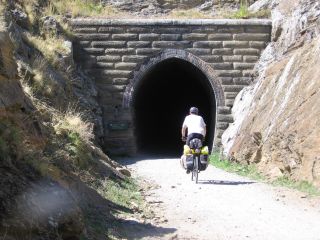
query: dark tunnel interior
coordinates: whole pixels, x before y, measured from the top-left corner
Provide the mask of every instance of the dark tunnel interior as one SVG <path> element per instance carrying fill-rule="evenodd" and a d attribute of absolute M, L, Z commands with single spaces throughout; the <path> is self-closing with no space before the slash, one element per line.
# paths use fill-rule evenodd
<path fill-rule="evenodd" d="M 138 153 L 144 154 L 179 157 L 182 153 L 183 142 L 181 140 L 181 129 L 184 118 L 188 113 L 191 106 L 195 106 L 199 108 L 199 114 L 203 117 L 207 127 L 207 135 L 205 143 L 211 148 L 214 135 L 216 106 L 214 93 L 207 78 L 202 71 L 189 62 L 180 59 L 170 58 L 157 64 L 150 70 L 145 75 L 139 82 L 135 92 L 133 100 L 134 122 L 135 133 L 137 141 Z"/>

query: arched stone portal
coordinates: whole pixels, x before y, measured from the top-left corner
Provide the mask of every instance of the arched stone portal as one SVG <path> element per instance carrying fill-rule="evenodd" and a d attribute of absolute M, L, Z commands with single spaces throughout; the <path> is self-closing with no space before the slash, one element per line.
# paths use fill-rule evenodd
<path fill-rule="evenodd" d="M 224 106 L 224 96 L 222 87 L 212 68 L 199 58 L 183 50 L 178 50 L 170 49 L 162 51 L 159 55 L 148 60 L 142 64 L 134 71 L 134 75 L 131 79 L 124 96 L 124 107 L 129 108 L 132 114 L 135 137 L 134 141 L 139 152 L 162 153 L 178 155 L 181 151 L 180 129 L 183 119 L 188 113 L 189 107 L 194 106 L 198 107 L 207 124 L 208 132 L 206 140 L 206 145 L 213 146 L 216 126 L 216 122 L 217 110 L 219 106 Z"/>
<path fill-rule="evenodd" d="M 219 147 L 222 134 L 233 121 L 231 109 L 238 93 L 246 86 L 252 82 L 253 69 L 271 36 L 271 21 L 255 19 L 246 20 L 204 19 L 187 20 L 165 19 L 136 19 L 132 20 L 124 19 L 86 19 L 73 19 L 71 23 L 76 37 L 74 43 L 74 59 L 93 79 L 97 87 L 97 98 L 102 110 L 101 121 L 104 127 L 103 137 L 101 139 L 104 149 L 109 155 L 121 155 L 134 154 L 137 143 L 142 145 L 147 142 L 139 141 L 140 130 L 136 123 L 143 121 L 146 113 L 136 114 L 134 101 L 145 103 L 145 98 L 152 107 L 152 95 L 158 94 L 157 89 L 148 89 L 148 82 L 158 83 L 152 80 L 160 70 L 162 78 L 170 78 L 173 74 L 165 75 L 167 69 L 174 68 L 170 71 L 174 73 L 176 69 L 180 69 L 175 78 L 176 79 L 181 75 L 188 79 L 190 85 L 202 94 L 204 103 L 209 101 L 209 105 L 199 103 L 200 110 L 205 114 L 210 113 L 207 120 L 210 124 L 210 129 L 209 145 L 214 142 Z M 177 100 L 172 92 L 170 103 L 176 104 Z M 190 106 L 180 104 L 178 108 L 186 111 Z M 176 84 L 173 92 L 180 92 L 180 84 Z M 166 94 L 170 97 L 165 86 L 161 91 L 166 93 L 157 98 Z M 182 112 L 180 117 L 183 118 L 186 112 Z M 177 123 L 173 129 L 180 128 Z M 142 134 L 141 139 L 148 137 Z M 170 145 L 178 145 L 175 141 Z M 160 115 L 154 115 L 155 120 Z M 163 106 L 159 103 L 158 109 Z M 196 99 L 188 104 L 193 104 Z M 137 119 L 140 115 L 142 120 Z M 180 141 L 171 136 L 176 141 Z"/>

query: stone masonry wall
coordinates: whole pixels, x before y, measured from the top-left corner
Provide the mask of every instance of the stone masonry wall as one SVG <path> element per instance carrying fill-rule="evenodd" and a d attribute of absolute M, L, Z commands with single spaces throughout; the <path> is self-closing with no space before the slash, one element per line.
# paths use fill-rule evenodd
<path fill-rule="evenodd" d="M 219 145 L 222 133 L 233 120 L 231 110 L 235 97 L 241 89 L 252 81 L 252 70 L 266 44 L 270 40 L 271 24 L 270 20 L 127 20 L 73 19 L 72 26 L 77 38 L 74 44 L 74 59 L 80 64 L 88 74 L 94 77 L 99 91 L 99 102 L 103 109 L 104 118 L 106 150 L 112 154 L 129 154 L 135 152 L 135 143 L 130 105 L 126 106 L 125 99 L 133 90 L 128 86 L 134 86 L 133 81 L 137 81 L 136 74 L 153 59 L 169 49 L 179 50 L 180 57 L 189 56 L 186 60 L 190 62 L 191 56 L 195 59 L 199 59 L 206 68 L 201 69 L 208 76 L 215 93 L 222 89 L 222 99 L 218 100 L 215 140 L 215 145 Z M 208 71 L 214 72 L 214 75 L 206 73 Z"/>

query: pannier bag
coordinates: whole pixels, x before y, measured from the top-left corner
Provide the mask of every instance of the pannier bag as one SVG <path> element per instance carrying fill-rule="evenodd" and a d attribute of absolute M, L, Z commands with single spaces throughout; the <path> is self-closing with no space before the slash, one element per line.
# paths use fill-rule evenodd
<path fill-rule="evenodd" d="M 202 171 L 206 170 L 206 169 L 208 165 L 208 157 L 209 151 L 207 146 L 204 146 L 201 150 L 200 161 L 199 170 Z"/>
<path fill-rule="evenodd" d="M 187 170 L 188 170 L 192 171 L 193 169 L 193 155 L 191 154 L 187 154 L 186 157 L 186 166 Z"/>
<path fill-rule="evenodd" d="M 189 146 L 188 145 L 184 145 L 184 149 L 183 153 L 184 155 L 191 154 L 191 150 Z"/>

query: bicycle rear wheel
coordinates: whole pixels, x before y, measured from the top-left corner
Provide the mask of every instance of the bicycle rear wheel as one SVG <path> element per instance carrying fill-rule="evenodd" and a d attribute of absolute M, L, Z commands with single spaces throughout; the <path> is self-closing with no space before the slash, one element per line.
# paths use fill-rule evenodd
<path fill-rule="evenodd" d="M 195 180 L 197 184 L 198 182 L 198 176 L 199 170 L 198 172 L 199 166 L 199 156 L 195 156 L 195 163 L 194 168 Z"/>

